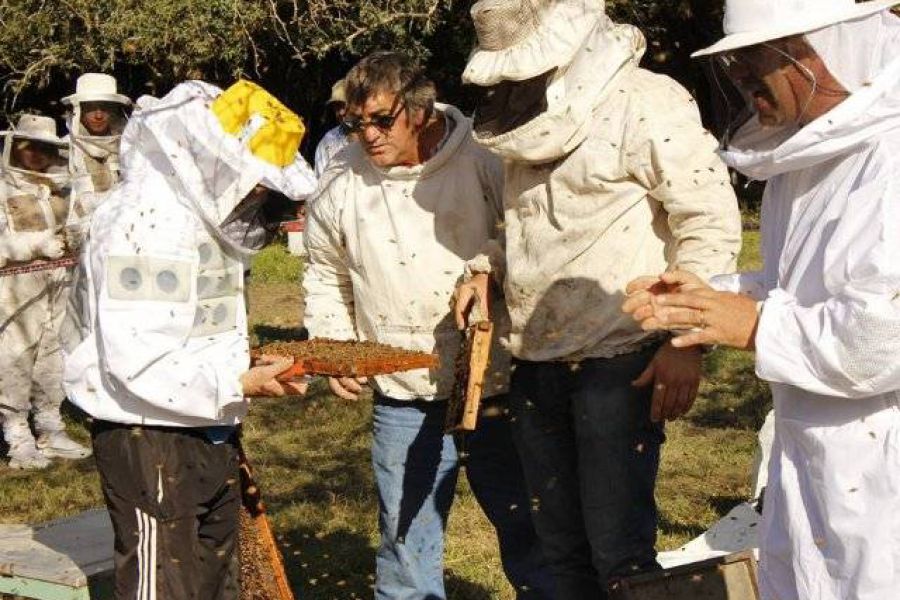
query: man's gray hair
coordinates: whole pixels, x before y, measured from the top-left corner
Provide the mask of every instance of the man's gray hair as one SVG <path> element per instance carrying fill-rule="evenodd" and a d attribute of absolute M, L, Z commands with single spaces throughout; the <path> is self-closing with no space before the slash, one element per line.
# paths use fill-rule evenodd
<path fill-rule="evenodd" d="M 347 106 L 362 106 L 372 96 L 380 92 L 396 94 L 408 114 L 413 111 L 424 110 L 426 122 L 433 112 L 436 99 L 436 86 L 425 74 L 421 66 L 412 59 L 395 52 L 381 51 L 369 55 L 356 64 L 345 77 Z"/>

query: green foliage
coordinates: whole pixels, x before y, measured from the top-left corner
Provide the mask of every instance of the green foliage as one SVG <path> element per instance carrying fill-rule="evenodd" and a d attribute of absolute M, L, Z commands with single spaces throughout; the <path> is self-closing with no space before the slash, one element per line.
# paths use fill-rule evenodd
<path fill-rule="evenodd" d="M 71 91 L 73 77 L 90 69 L 116 73 L 128 94 L 163 93 L 184 78 L 203 78 L 224 85 L 240 75 L 256 79 L 307 117 L 313 117 L 313 134 L 325 126 L 323 105 L 331 86 L 357 58 L 377 49 L 398 49 L 425 61 L 444 98 L 471 108 L 470 98 L 458 79 L 475 39 L 468 12 L 474 0 L 59 0 L 0 0 L 0 78 L 6 91 L 3 109 L 8 113 L 21 106 L 47 107 L 52 113 L 52 101 Z M 648 64 L 676 76 L 695 90 L 702 80 L 687 54 L 718 36 L 721 0 L 607 0 L 607 10 L 613 19 L 638 25 L 649 39 Z"/>
<path fill-rule="evenodd" d="M 0 5 L 0 59 L 7 85 L 17 92 L 46 87 L 54 77 L 66 77 L 88 70 L 112 71 L 129 65 L 145 69 L 153 82 L 167 83 L 193 76 L 233 76 L 239 74 L 253 32 L 262 28 L 266 17 L 262 2 L 235 2 L 231 0 L 158 0 L 150 2 L 135 0 L 61 0 L 53 3 L 40 0 L 4 0 Z"/>
<path fill-rule="evenodd" d="M 303 269 L 303 263 L 301 259 L 290 254 L 284 244 L 273 244 L 261 250 L 253 259 L 251 275 L 253 281 L 259 283 L 282 283 L 299 284 Z"/>
<path fill-rule="evenodd" d="M 201 78 L 225 85 L 240 75 L 258 80 L 307 114 L 323 102 L 332 82 L 342 75 L 354 58 L 377 48 L 398 48 L 426 58 L 429 35 L 449 20 L 455 0 L 55 0 L 0 0 L 0 78 L 7 92 L 3 109 L 46 104 L 70 91 L 74 77 L 84 71 L 97 70 L 116 73 L 128 94 L 135 96 L 145 92 L 162 93 L 186 78 Z"/>

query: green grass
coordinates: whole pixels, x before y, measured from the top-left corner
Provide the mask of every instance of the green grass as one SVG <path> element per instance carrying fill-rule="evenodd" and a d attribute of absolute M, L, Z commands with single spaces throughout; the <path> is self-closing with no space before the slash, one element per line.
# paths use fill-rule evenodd
<path fill-rule="evenodd" d="M 368 397 L 356 402 L 337 401 L 319 381 L 305 398 L 255 401 L 246 426 L 246 449 L 255 465 L 283 551 L 291 584 L 303 600 L 320 600 L 371 597 L 377 530 L 376 507 L 369 456 L 371 407 Z M 750 494 L 750 465 L 755 444 L 755 431 L 767 409 L 768 391 L 753 378 L 752 356 L 720 349 L 707 356 L 707 377 L 696 405 L 685 419 L 668 425 L 657 495 L 660 507 L 660 549 L 673 549 L 702 532 L 714 521 Z M 58 463 L 44 473 L 20 473 L 0 465 L 0 522 L 38 522 L 103 505 L 92 460 L 75 463 Z M 456 600 L 513 599 L 513 595 L 502 574 L 493 534 L 462 477 L 450 521 L 446 552 L 447 582 L 450 597 Z M 279 246 L 262 251 L 256 259 L 250 293 L 251 327 L 257 340 L 267 340 L 294 334 L 301 323 L 302 305 L 298 283 L 299 262 Z M 741 259 L 742 268 L 759 267 L 758 233 L 749 232 Z M 70 417 L 72 434 L 84 441 L 87 437 L 77 417 Z"/>
<path fill-rule="evenodd" d="M 303 270 L 303 263 L 301 259 L 290 254 L 285 244 L 273 244 L 266 247 L 253 257 L 252 272 L 253 281 L 260 283 L 299 283 Z"/>

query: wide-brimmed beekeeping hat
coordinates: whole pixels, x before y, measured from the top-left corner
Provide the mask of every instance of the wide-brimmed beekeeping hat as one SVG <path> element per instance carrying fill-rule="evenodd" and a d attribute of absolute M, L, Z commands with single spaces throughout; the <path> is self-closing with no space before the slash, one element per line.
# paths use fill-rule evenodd
<path fill-rule="evenodd" d="M 480 0 L 472 6 L 471 13 L 477 36 L 477 45 L 471 55 L 462 77 L 465 83 L 490 87 L 502 81 L 521 81 L 532 78 L 564 65 L 569 64 L 587 37 L 605 13 L 605 2 L 601 0 Z"/>

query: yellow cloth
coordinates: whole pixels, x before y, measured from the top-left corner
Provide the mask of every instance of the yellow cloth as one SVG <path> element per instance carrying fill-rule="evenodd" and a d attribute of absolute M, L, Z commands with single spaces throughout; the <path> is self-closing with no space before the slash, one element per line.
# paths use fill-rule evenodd
<path fill-rule="evenodd" d="M 224 91 L 212 104 L 211 110 L 227 133 L 245 139 L 244 143 L 254 156 L 277 167 L 284 167 L 294 162 L 301 141 L 305 133 L 305 128 L 302 119 L 265 90 L 256 84 L 245 80 L 240 80 Z"/>

